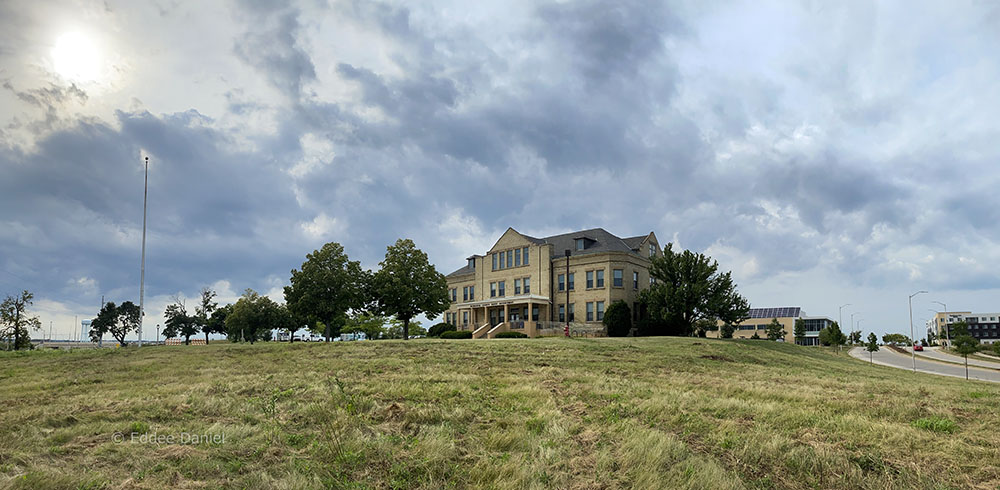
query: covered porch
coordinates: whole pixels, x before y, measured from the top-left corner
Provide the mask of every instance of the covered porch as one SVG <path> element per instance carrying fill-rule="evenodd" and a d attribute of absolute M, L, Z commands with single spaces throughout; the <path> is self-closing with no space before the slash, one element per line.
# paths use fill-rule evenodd
<path fill-rule="evenodd" d="M 530 337 L 535 337 L 541 321 L 547 320 L 550 314 L 551 302 L 548 298 L 536 295 L 522 295 L 502 298 L 493 298 L 465 304 L 458 307 L 458 317 L 460 321 L 457 330 L 468 330 L 473 332 L 473 338 L 494 338 L 496 334 L 509 331 L 521 332 Z"/>

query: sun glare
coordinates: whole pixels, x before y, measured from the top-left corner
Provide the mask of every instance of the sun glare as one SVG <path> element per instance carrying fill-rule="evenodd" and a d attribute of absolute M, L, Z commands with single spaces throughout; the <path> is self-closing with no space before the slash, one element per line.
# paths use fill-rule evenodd
<path fill-rule="evenodd" d="M 97 48 L 94 43 L 83 34 L 76 32 L 71 32 L 62 35 L 57 39 L 54 47 L 51 52 L 54 70 L 57 74 L 69 80 L 76 82 L 96 81 L 100 73 L 100 58 Z"/>

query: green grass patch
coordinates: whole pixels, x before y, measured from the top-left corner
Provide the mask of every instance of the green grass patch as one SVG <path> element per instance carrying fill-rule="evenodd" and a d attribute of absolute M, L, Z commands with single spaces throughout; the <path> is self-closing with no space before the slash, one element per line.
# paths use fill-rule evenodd
<path fill-rule="evenodd" d="M 941 417 L 925 417 L 914 421 L 912 424 L 915 427 L 933 432 L 948 433 L 950 434 L 958 431 L 958 425 L 953 421 L 947 418 Z"/>
<path fill-rule="evenodd" d="M 835 350 L 769 342 L 679 338 L 549 339 L 525 341 L 443 340 L 188 346 L 168 346 L 64 352 L 0 353 L 0 488 L 403 488 L 412 489 L 465 488 L 711 488 L 873 489 L 993 487 L 1000 478 L 998 466 L 968 462 L 1000 460 L 998 386 L 869 365 Z"/>

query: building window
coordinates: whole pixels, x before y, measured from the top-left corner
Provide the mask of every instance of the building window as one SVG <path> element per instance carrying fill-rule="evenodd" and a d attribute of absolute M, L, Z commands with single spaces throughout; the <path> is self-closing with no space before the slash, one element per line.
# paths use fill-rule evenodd
<path fill-rule="evenodd" d="M 656 246 L 653 244 L 649 244 L 649 257 L 654 257 L 656 253 Z"/>
<path fill-rule="evenodd" d="M 469 289 L 469 299 L 470 301 L 475 299 L 474 286 L 470 286 Z"/>
<path fill-rule="evenodd" d="M 619 269 L 613 269 L 613 287 L 623 287 L 623 270 Z"/>
<path fill-rule="evenodd" d="M 584 250 L 585 246 L 585 239 L 581 238 L 577 239 L 576 240 L 576 250 Z"/>
<path fill-rule="evenodd" d="M 598 301 L 597 304 L 597 316 L 596 320 L 598 321 L 602 321 L 604 316 L 604 302 L 602 301 Z"/>
<path fill-rule="evenodd" d="M 530 294 L 530 278 L 524 278 L 523 282 L 524 284 L 524 294 Z"/>
<path fill-rule="evenodd" d="M 568 277 L 568 289 L 571 290 L 575 290 L 575 273 L 570 273 Z"/>
<path fill-rule="evenodd" d="M 451 291 L 451 298 L 452 302 L 458 301 L 457 300 L 457 288 L 452 288 Z"/>
<path fill-rule="evenodd" d="M 506 252 L 500 252 L 499 255 L 499 268 L 502 269 L 506 266 L 505 265 Z"/>
<path fill-rule="evenodd" d="M 532 306 L 532 321 L 538 321 L 539 317 L 539 307 L 537 306 Z"/>
<path fill-rule="evenodd" d="M 464 311 L 463 314 L 463 325 L 467 325 L 469 322 L 469 313 L 468 311 Z"/>
<path fill-rule="evenodd" d="M 633 271 L 633 289 L 638 289 L 639 287 L 639 275 L 638 271 Z"/>
<path fill-rule="evenodd" d="M 521 249 L 515 249 L 514 254 L 515 259 L 514 260 L 514 265 L 516 266 L 520 266 L 521 264 Z"/>
<path fill-rule="evenodd" d="M 586 289 L 590 289 L 594 287 L 594 271 L 586 271 Z"/>
<path fill-rule="evenodd" d="M 490 297 L 496 297 L 496 284 L 495 282 L 491 282 L 490 285 Z"/>
<path fill-rule="evenodd" d="M 492 259 L 492 266 L 493 270 L 496 270 L 497 268 L 497 255 L 498 254 L 494 253 L 492 255 L 491 253 Z"/>
<path fill-rule="evenodd" d="M 469 258 L 468 261 L 468 265 L 469 267 L 474 269 L 475 267 L 475 258 Z"/>
<path fill-rule="evenodd" d="M 513 266 L 513 254 L 510 250 L 507 253 L 507 258 L 506 267 L 509 268 Z"/>
<path fill-rule="evenodd" d="M 529 248 L 524 246 L 523 251 L 523 264 L 525 265 L 529 265 Z"/>
<path fill-rule="evenodd" d="M 587 302 L 586 305 L 586 321 L 590 322 L 593 321 L 594 311 L 594 303 L 592 302 Z"/>
<path fill-rule="evenodd" d="M 469 291 L 468 292 L 469 289 L 466 285 L 466 287 L 463 287 L 463 301 L 468 301 L 469 299 L 468 295 Z"/>
<path fill-rule="evenodd" d="M 515 279 L 514 282 L 514 294 L 517 295 L 521 294 L 521 279 Z"/>
<path fill-rule="evenodd" d="M 571 322 L 575 321 L 574 308 L 574 304 L 569 304 L 568 310 L 569 320 Z"/>
<path fill-rule="evenodd" d="M 639 312 L 638 305 L 635 301 L 632 304 L 632 313 L 633 321 L 638 321 L 639 319 Z"/>
<path fill-rule="evenodd" d="M 451 324 L 451 315 L 453 315 L 449 312 L 450 313 L 446 313 L 446 323 Z"/>
<path fill-rule="evenodd" d="M 656 278 L 651 275 L 649 279 L 649 284 L 651 285 L 656 284 Z"/>
<path fill-rule="evenodd" d="M 558 291 L 564 291 L 565 289 L 565 277 L 563 274 L 559 274 L 557 280 L 557 285 Z"/>
<path fill-rule="evenodd" d="M 504 297 L 505 295 L 505 281 L 499 281 L 498 284 L 498 293 L 500 297 Z"/>
<path fill-rule="evenodd" d="M 561 322 L 565 322 L 565 305 L 561 304 L 558 307 L 558 321 Z"/>

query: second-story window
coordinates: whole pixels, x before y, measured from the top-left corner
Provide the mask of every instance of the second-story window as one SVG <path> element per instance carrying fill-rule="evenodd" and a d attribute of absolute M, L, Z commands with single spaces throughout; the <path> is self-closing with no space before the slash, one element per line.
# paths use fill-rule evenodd
<path fill-rule="evenodd" d="M 525 265 L 529 265 L 529 248 L 524 246 L 522 256 L 523 254 L 523 264 Z"/>
<path fill-rule="evenodd" d="M 499 255 L 499 268 L 501 269 L 505 268 L 505 266 L 506 252 L 500 252 Z"/>
<path fill-rule="evenodd" d="M 596 287 L 599 288 L 603 288 L 604 286 L 604 272 L 606 272 L 602 269 L 603 270 L 597 270 L 596 272 L 597 278 L 597 282 Z"/>
<path fill-rule="evenodd" d="M 505 281 L 499 281 L 498 284 L 498 292 L 500 297 L 506 296 L 505 295 Z"/>
<path fill-rule="evenodd" d="M 491 254 L 492 260 L 492 269 L 495 270 L 497 269 L 497 255 L 498 254 L 495 253 Z"/>
<path fill-rule="evenodd" d="M 463 287 L 463 301 L 468 301 L 469 299 L 468 295 L 469 291 L 469 287 L 467 286 L 465 287 Z"/>
<path fill-rule="evenodd" d="M 594 271 L 586 271 L 586 289 L 590 289 L 594 287 Z"/>
<path fill-rule="evenodd" d="M 514 265 L 516 266 L 520 266 L 521 264 L 521 249 L 515 249 L 514 252 L 514 257 L 515 257 L 514 261 Z"/>
<path fill-rule="evenodd" d="M 564 291 L 565 289 L 565 277 L 563 274 L 559 274 L 557 280 L 557 285 L 558 291 Z"/>
<path fill-rule="evenodd" d="M 469 299 L 470 301 L 475 299 L 475 295 L 474 290 L 475 292 L 474 286 L 469 286 Z"/>
<path fill-rule="evenodd" d="M 575 290 L 575 273 L 571 273 L 569 274 L 568 283 L 568 289 L 571 290 Z"/>
<path fill-rule="evenodd" d="M 515 279 L 514 282 L 514 294 L 517 295 L 521 294 L 521 279 Z"/>
<path fill-rule="evenodd" d="M 513 266 L 513 251 L 508 251 L 507 254 L 507 258 L 506 267 L 509 268 Z"/>
<path fill-rule="evenodd" d="M 613 287 L 623 287 L 623 269 L 613 269 Z"/>
<path fill-rule="evenodd" d="M 638 289 L 639 287 L 639 275 L 638 271 L 633 271 L 633 289 Z"/>
<path fill-rule="evenodd" d="M 530 294 L 530 278 L 524 278 L 523 282 L 524 284 L 524 294 Z"/>
<path fill-rule="evenodd" d="M 452 288 L 451 291 L 451 298 L 452 302 L 458 301 L 457 300 L 457 288 Z"/>

